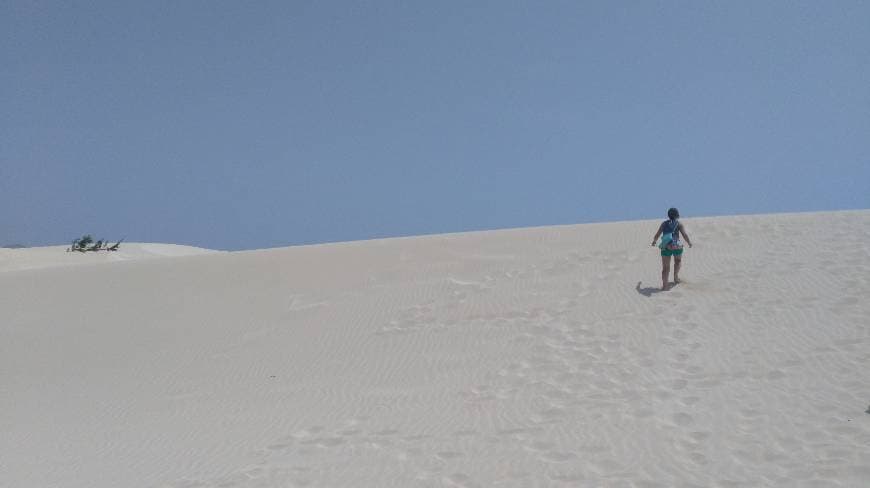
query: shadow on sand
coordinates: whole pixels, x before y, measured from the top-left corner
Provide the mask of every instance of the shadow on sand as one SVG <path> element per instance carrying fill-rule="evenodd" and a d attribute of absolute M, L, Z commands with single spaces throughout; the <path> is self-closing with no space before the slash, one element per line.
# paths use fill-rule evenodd
<path fill-rule="evenodd" d="M 642 281 L 639 281 L 636 286 L 636 291 L 641 294 L 647 297 L 651 297 L 653 294 L 662 292 L 663 290 L 657 287 L 647 287 L 641 288 Z M 673 287 L 673 283 L 669 283 L 669 288 Z"/>

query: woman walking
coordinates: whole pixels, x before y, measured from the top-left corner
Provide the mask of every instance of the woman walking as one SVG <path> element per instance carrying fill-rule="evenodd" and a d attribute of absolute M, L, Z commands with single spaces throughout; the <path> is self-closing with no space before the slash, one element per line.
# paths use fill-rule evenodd
<path fill-rule="evenodd" d="M 691 241 L 685 230 L 684 226 L 679 222 L 679 211 L 675 208 L 670 208 L 667 213 L 669 219 L 661 223 L 653 239 L 651 246 L 655 246 L 660 236 L 662 237 L 659 247 L 661 249 L 662 265 L 662 291 L 668 290 L 668 283 L 671 255 L 674 259 L 674 282 L 675 284 L 680 282 L 678 277 L 680 269 L 683 250 L 683 245 L 679 238 L 681 234 L 690 248 L 692 247 Z"/>

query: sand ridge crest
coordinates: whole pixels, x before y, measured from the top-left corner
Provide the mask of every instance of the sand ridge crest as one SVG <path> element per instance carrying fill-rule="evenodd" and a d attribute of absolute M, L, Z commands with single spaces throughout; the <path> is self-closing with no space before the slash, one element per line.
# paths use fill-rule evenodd
<path fill-rule="evenodd" d="M 20 271 L 61 267 L 79 266 L 160 258 L 190 256 L 221 252 L 197 247 L 170 244 L 148 243 L 122 243 L 119 251 L 81 252 L 67 252 L 69 246 L 51 246 L 15 249 L 0 249 L 0 272 Z"/>

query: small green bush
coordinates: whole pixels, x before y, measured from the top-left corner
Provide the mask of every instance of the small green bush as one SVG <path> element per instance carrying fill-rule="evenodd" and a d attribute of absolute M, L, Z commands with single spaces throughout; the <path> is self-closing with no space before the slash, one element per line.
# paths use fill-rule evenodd
<path fill-rule="evenodd" d="M 94 251 L 117 251 L 124 239 L 119 240 L 118 242 L 110 246 L 108 240 L 101 239 L 95 242 L 94 241 L 91 235 L 87 234 L 80 238 L 73 240 L 71 247 L 67 249 L 68 252 L 73 251 L 83 252 Z"/>

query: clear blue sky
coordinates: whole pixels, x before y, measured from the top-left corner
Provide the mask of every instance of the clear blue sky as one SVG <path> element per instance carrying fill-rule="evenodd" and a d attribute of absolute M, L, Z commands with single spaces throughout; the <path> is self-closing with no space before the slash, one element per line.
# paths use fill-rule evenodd
<path fill-rule="evenodd" d="M 304 1 L 60 2 L 0 1 L 0 244 L 57 245 L 80 235 L 236 249 L 498 228 L 663 217 L 668 206 L 678 206 L 685 216 L 870 208 L 870 2 L 752 2 L 414 1 L 334 2 Z"/>

